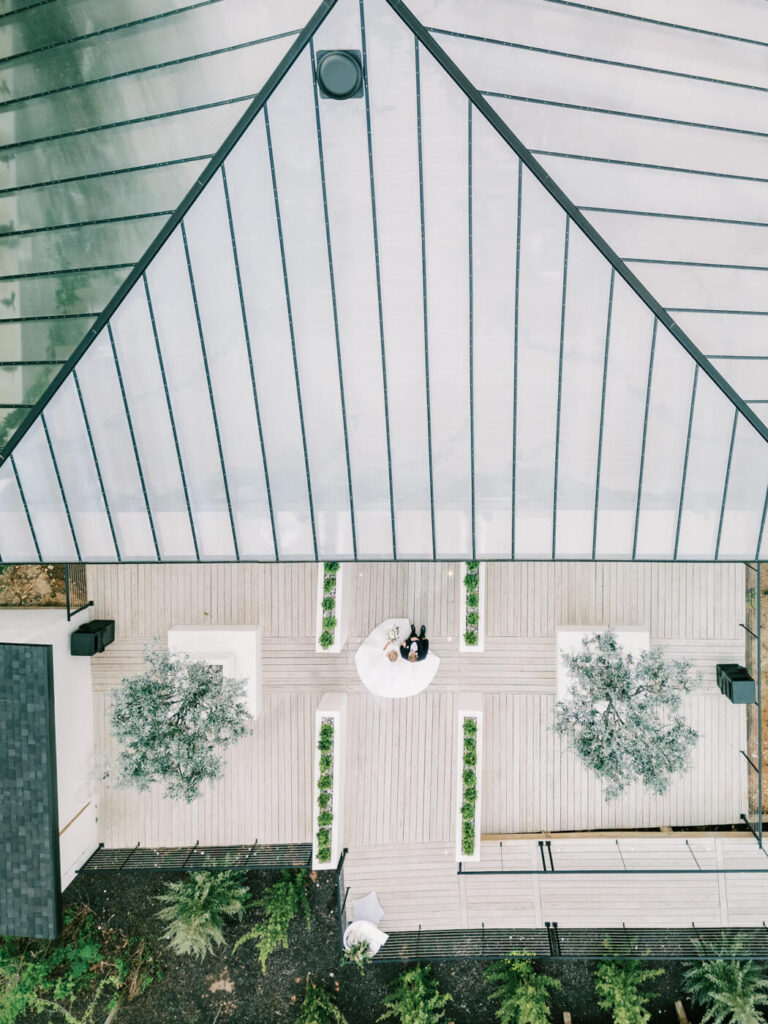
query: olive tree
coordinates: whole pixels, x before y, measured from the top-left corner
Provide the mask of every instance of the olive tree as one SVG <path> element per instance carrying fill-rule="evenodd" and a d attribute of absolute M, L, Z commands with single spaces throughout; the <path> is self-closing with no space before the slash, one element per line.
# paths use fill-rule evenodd
<path fill-rule="evenodd" d="M 555 710 L 555 731 L 566 738 L 576 753 L 603 781 L 605 798 L 610 801 L 633 782 L 639 781 L 658 795 L 665 793 L 674 774 L 687 768 L 698 736 L 680 712 L 683 697 L 700 682 L 688 662 L 665 659 L 660 648 L 645 651 L 636 659 L 624 651 L 611 631 L 583 638 L 581 649 L 574 654 L 564 653 L 563 661 L 572 678 L 572 686 L 567 699 L 558 703 Z"/>
<path fill-rule="evenodd" d="M 112 729 L 121 747 L 118 760 L 118 776 L 120 784 L 146 791 L 153 782 L 164 782 L 166 796 L 191 801 L 198 797 L 202 782 L 219 778 L 224 766 L 223 750 L 249 732 L 249 713 L 245 704 L 245 681 L 225 677 L 220 666 L 190 659 L 186 654 L 172 653 L 154 644 L 145 653 L 145 670 L 141 675 L 124 680 L 113 701 L 111 716 Z"/>

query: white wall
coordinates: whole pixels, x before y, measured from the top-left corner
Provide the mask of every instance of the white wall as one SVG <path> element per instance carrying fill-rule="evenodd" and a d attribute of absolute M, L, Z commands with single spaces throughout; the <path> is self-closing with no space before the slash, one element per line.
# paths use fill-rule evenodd
<path fill-rule="evenodd" d="M 64 609 L 43 609 L 0 609 L 0 643 L 22 643 L 50 645 L 53 649 L 54 694 L 55 709 L 58 799 L 62 890 L 73 880 L 76 870 L 97 846 L 97 838 L 93 752 L 93 719 L 90 657 L 72 657 L 69 652 L 69 635 L 90 616 L 87 609 L 68 623 Z"/>

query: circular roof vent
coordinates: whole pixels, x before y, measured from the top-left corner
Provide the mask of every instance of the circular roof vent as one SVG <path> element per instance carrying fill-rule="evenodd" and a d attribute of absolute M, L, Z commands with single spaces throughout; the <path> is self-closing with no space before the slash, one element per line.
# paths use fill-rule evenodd
<path fill-rule="evenodd" d="M 333 51 L 319 51 L 316 66 L 317 79 L 321 92 L 325 97 L 339 100 L 362 96 L 363 77 L 361 60 L 357 51 L 333 50 Z"/>

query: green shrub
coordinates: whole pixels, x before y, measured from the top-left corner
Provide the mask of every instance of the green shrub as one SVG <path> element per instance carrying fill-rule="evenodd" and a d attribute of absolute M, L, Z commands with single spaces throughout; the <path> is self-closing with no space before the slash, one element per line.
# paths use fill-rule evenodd
<path fill-rule="evenodd" d="M 400 974 L 391 993 L 384 1001 L 386 1011 L 378 1019 L 379 1021 L 391 1019 L 403 1024 L 436 1024 L 445 1017 L 444 1006 L 452 999 L 449 994 L 440 994 L 436 981 L 432 978 L 429 966 L 418 966 Z"/>
<path fill-rule="evenodd" d="M 336 581 L 334 576 L 325 576 L 323 583 L 323 590 L 325 594 L 330 594 L 335 593 Z"/>
<path fill-rule="evenodd" d="M 479 613 L 476 611 L 468 611 L 466 614 L 466 622 L 467 626 L 477 626 L 479 623 Z"/>
<path fill-rule="evenodd" d="M 464 584 L 468 591 L 477 591 L 479 584 L 479 577 L 477 572 L 468 572 L 464 577 Z"/>
<path fill-rule="evenodd" d="M 476 646 L 478 643 L 478 634 L 476 631 L 468 630 L 464 634 L 464 641 L 467 646 Z"/>
<path fill-rule="evenodd" d="M 477 591 L 468 591 L 466 595 L 466 603 L 468 608 L 474 608 L 478 607 L 479 603 L 479 595 Z"/>
<path fill-rule="evenodd" d="M 324 574 L 327 575 L 335 576 L 339 569 L 339 562 L 324 562 Z"/>
<path fill-rule="evenodd" d="M 324 827 L 319 829 L 316 835 L 317 845 L 317 858 L 319 862 L 324 863 L 330 861 L 332 852 L 331 845 L 331 834 L 328 828 Z"/>
<path fill-rule="evenodd" d="M 321 791 L 318 795 L 318 801 L 317 799 L 318 807 L 322 810 L 328 808 L 330 804 L 331 800 L 331 796 L 330 792 L 326 791 Z"/>
<path fill-rule="evenodd" d="M 464 820 L 462 824 L 462 851 L 468 856 L 474 855 L 475 850 L 475 829 L 473 821 Z"/>
<path fill-rule="evenodd" d="M 468 561 L 465 563 L 468 571 L 475 572 L 479 571 L 479 561 Z"/>
<path fill-rule="evenodd" d="M 326 790 L 330 791 L 332 788 L 332 775 L 329 773 L 324 773 L 319 776 L 318 781 L 318 790 Z"/>
<path fill-rule="evenodd" d="M 473 804 L 476 803 L 477 797 L 477 789 L 473 786 L 470 787 L 466 786 L 464 788 L 464 801 L 471 801 Z"/>
<path fill-rule="evenodd" d="M 321 725 L 318 741 L 318 748 L 321 752 L 326 753 L 331 750 L 333 746 L 334 728 L 333 723 L 329 721 L 323 721 Z"/>
<path fill-rule="evenodd" d="M 768 979 L 762 969 L 752 960 L 717 959 L 704 961 L 691 965 L 682 978 L 686 991 L 694 1003 L 705 1009 L 701 1024 L 764 1024 L 764 1017 L 758 1008 L 768 1006 Z M 733 955 L 736 950 L 731 946 L 720 951 L 722 955 Z"/>
<path fill-rule="evenodd" d="M 462 775 L 462 780 L 465 787 L 470 786 L 476 786 L 476 775 L 474 770 L 470 768 L 465 768 Z"/>
<path fill-rule="evenodd" d="M 470 716 L 464 718 L 463 727 L 464 736 L 474 736 L 477 731 L 477 718 Z"/>
<path fill-rule="evenodd" d="M 335 607 L 335 597 L 331 596 L 323 597 L 321 604 L 324 611 L 332 612 Z"/>
<path fill-rule="evenodd" d="M 303 1000 L 296 1019 L 299 1024 L 347 1024 L 346 1019 L 334 1002 L 331 994 L 326 989 L 312 981 L 308 975 Z"/>
<path fill-rule="evenodd" d="M 293 872 L 283 871 L 279 880 L 270 886 L 264 894 L 256 900 L 256 906 L 263 914 L 263 918 L 251 929 L 238 939 L 233 948 L 233 954 L 246 942 L 252 940 L 256 942 L 258 949 L 258 957 L 263 973 L 266 973 L 266 960 L 276 949 L 288 947 L 288 932 L 290 924 L 299 911 L 303 911 L 307 928 L 310 929 L 310 910 L 306 887 L 306 875 L 304 871 Z"/>
<path fill-rule="evenodd" d="M 335 638 L 333 633 L 325 630 L 320 633 L 319 640 L 321 648 L 326 649 L 332 646 Z"/>
<path fill-rule="evenodd" d="M 493 964 L 485 971 L 485 978 L 493 987 L 490 996 L 491 1000 L 501 1003 L 495 1014 L 501 1024 L 549 1024 L 551 1019 L 550 990 L 556 990 L 562 987 L 558 980 L 536 972 L 533 963 L 525 954 L 513 954 L 513 958 Z"/>
<path fill-rule="evenodd" d="M 474 735 L 465 734 L 464 739 L 463 745 L 465 753 L 468 751 L 476 751 L 476 740 Z"/>
<path fill-rule="evenodd" d="M 202 961 L 215 945 L 223 944 L 223 926 L 226 918 L 234 917 L 241 918 L 250 901 L 249 890 L 243 885 L 241 872 L 216 872 L 201 871 L 192 873 L 179 881 L 166 883 L 164 894 L 158 897 L 158 902 L 166 905 L 156 916 L 169 925 L 163 934 L 177 955 L 194 955 Z"/>
<path fill-rule="evenodd" d="M 475 800 L 467 800 L 465 795 L 465 801 L 461 807 L 461 817 L 465 820 L 473 821 L 475 812 Z"/>
<path fill-rule="evenodd" d="M 322 627 L 324 632 L 327 631 L 332 633 L 336 629 L 337 623 L 336 618 L 332 615 L 326 615 L 322 621 Z"/>
<path fill-rule="evenodd" d="M 472 749 L 465 749 L 463 759 L 465 767 L 474 767 L 477 761 L 477 757 L 476 750 Z"/>
<path fill-rule="evenodd" d="M 641 986 L 646 982 L 665 973 L 662 968 L 649 969 L 643 967 L 639 960 L 628 959 L 603 962 L 597 967 L 595 975 L 595 985 L 599 1007 L 612 1013 L 614 1024 L 647 1024 L 652 1014 L 646 1009 L 652 995 L 641 991 Z"/>
<path fill-rule="evenodd" d="M 332 759 L 331 755 L 326 753 L 327 754 L 322 754 L 319 760 L 319 765 L 320 773 L 322 774 L 331 770 L 332 766 Z"/>
<path fill-rule="evenodd" d="M 324 827 L 332 825 L 333 820 L 333 816 L 332 811 L 324 810 L 319 812 L 318 819 L 318 825 Z"/>

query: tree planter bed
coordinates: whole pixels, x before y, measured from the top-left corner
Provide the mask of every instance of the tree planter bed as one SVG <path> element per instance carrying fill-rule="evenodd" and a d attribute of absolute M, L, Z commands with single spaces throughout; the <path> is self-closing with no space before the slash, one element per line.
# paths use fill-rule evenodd
<path fill-rule="evenodd" d="M 458 722 L 456 814 L 456 860 L 463 862 L 479 861 L 481 844 L 482 729 L 483 725 L 482 696 L 461 694 L 459 703 Z"/>
<path fill-rule="evenodd" d="M 325 562 L 318 565 L 316 636 L 315 649 L 317 653 L 339 653 L 346 640 L 342 630 L 343 567 L 337 562 Z"/>
<path fill-rule="evenodd" d="M 459 649 L 461 653 L 484 652 L 485 626 L 485 598 L 486 566 L 483 562 L 470 561 L 463 564 L 460 601 L 460 626 Z"/>
<path fill-rule="evenodd" d="M 347 695 L 339 693 L 326 693 L 317 708 L 315 722 L 315 748 L 313 786 L 313 852 L 312 865 L 315 870 L 327 870 L 336 868 L 343 846 L 341 838 L 343 799 L 342 787 L 343 747 L 343 732 L 346 719 Z"/>

